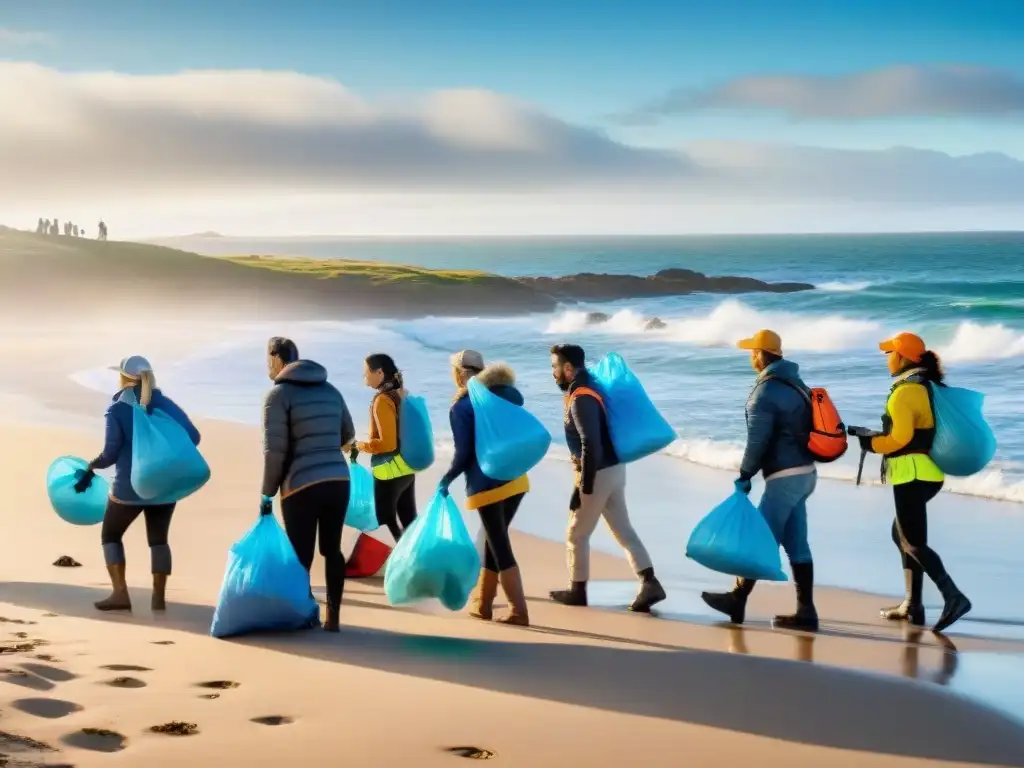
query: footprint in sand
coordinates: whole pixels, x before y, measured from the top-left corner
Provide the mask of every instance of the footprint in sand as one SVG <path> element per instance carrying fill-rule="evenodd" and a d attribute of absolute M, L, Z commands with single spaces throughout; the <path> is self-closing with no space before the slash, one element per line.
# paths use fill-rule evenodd
<path fill-rule="evenodd" d="M 137 678 L 124 676 L 120 676 L 102 683 L 108 686 L 116 688 L 129 689 L 139 689 L 147 686 L 147 683 Z"/>
<path fill-rule="evenodd" d="M 221 694 L 215 693 L 210 694 L 203 694 L 198 697 L 201 699 L 210 700 L 214 700 L 219 698 Z"/>
<path fill-rule="evenodd" d="M 136 665 L 120 664 L 112 664 L 100 667 L 105 670 L 119 672 L 147 672 L 154 671 L 150 668 Z"/>
<path fill-rule="evenodd" d="M 20 666 L 25 670 L 37 676 L 50 681 L 58 683 L 68 682 L 77 678 L 78 676 L 61 668 L 44 664 L 28 663 L 24 663 Z"/>
<path fill-rule="evenodd" d="M 189 736 L 199 734 L 199 727 L 194 723 L 189 723 L 181 721 L 172 721 L 164 724 L 152 726 L 148 729 L 150 732 L 164 735 L 179 736 Z"/>
<path fill-rule="evenodd" d="M 28 698 L 11 701 L 11 706 L 20 711 L 33 716 L 49 719 L 58 719 L 83 710 L 82 706 L 74 702 L 47 698 Z"/>
<path fill-rule="evenodd" d="M 20 642 L 12 641 L 0 641 L 0 654 L 8 654 L 27 653 L 35 650 L 37 647 L 47 645 L 46 641 L 39 639 L 32 639 Z"/>
<path fill-rule="evenodd" d="M 251 722 L 263 725 L 272 726 L 277 726 L 290 724 L 294 723 L 294 719 L 290 717 L 281 715 L 269 715 L 271 716 L 256 717 L 251 719 Z"/>
<path fill-rule="evenodd" d="M 50 691 L 56 687 L 53 683 L 30 674 L 23 670 L 7 668 L 0 668 L 0 680 L 12 684 L 38 691 Z"/>
<path fill-rule="evenodd" d="M 60 659 L 55 657 L 50 654 L 38 654 L 33 657 L 38 660 L 53 663 L 60 663 Z"/>
<path fill-rule="evenodd" d="M 59 614 L 49 612 L 43 614 L 44 619 L 45 618 L 52 618 L 59 617 Z"/>
<path fill-rule="evenodd" d="M 51 752 L 56 751 L 53 747 L 45 743 L 26 736 L 11 733 L 4 731 L 0 731 L 0 750 L 4 753 L 47 752 Z"/>
<path fill-rule="evenodd" d="M 125 749 L 128 741 L 126 737 L 114 731 L 98 728 L 85 728 L 62 737 L 62 742 L 68 746 L 95 752 L 114 753 Z"/>
<path fill-rule="evenodd" d="M 175 641 L 167 640 L 162 640 L 160 641 L 153 641 L 152 644 L 158 645 L 162 645 L 166 646 L 175 644 Z"/>
<path fill-rule="evenodd" d="M 38 622 L 27 620 L 17 619 L 13 619 L 6 617 L 0 616 L 0 623 L 6 623 L 20 625 L 34 625 Z"/>
<path fill-rule="evenodd" d="M 223 680 L 196 683 L 196 687 L 218 690 L 227 690 L 237 688 L 241 685 L 238 682 Z"/>

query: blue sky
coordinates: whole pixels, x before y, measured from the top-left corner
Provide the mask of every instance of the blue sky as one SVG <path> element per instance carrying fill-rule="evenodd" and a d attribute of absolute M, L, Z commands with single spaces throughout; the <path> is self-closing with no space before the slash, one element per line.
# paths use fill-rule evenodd
<path fill-rule="evenodd" d="M 110 69 L 130 73 L 165 73 L 187 68 L 246 68 L 285 69 L 332 77 L 366 97 L 466 86 L 486 88 L 532 102 L 560 118 L 604 130 L 617 139 L 640 145 L 664 146 L 692 139 L 750 139 L 872 149 L 904 144 L 958 154 L 998 150 L 1024 159 L 1024 131 L 1018 118 L 892 118 L 864 121 L 796 121 L 771 113 L 702 112 L 643 126 L 621 126 L 607 118 L 679 87 L 712 85 L 738 77 L 768 74 L 841 74 L 901 64 L 974 64 L 1024 74 L 1024 3 L 1019 0 L 936 0 L 932 2 L 725 0 L 716 3 L 608 1 L 487 3 L 476 0 L 340 0 L 272 2 L 229 0 L 149 3 L 132 0 L 7 0 L 0 8 L 0 28 L 48 33 L 51 43 L 0 47 L 0 58 L 26 58 L 64 70 Z"/>

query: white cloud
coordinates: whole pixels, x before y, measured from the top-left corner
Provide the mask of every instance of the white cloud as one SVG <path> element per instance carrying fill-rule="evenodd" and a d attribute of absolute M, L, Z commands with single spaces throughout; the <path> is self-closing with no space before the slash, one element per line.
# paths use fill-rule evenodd
<path fill-rule="evenodd" d="M 8 28 L 0 27 L 0 46 L 19 46 L 50 45 L 55 42 L 54 38 L 48 33 L 43 32 L 20 30 Z"/>
<path fill-rule="evenodd" d="M 560 204 L 584 225 L 589 215 L 598 229 L 613 219 L 632 231 L 629 221 L 650 223 L 655 212 L 664 218 L 660 230 L 690 217 L 700 206 L 728 212 L 766 205 L 813 206 L 851 203 L 914 206 L 1011 206 L 1024 204 L 1024 163 L 1001 154 L 961 156 L 903 148 L 877 152 L 737 142 L 700 142 L 670 149 L 631 147 L 590 129 L 573 125 L 502 95 L 480 90 L 439 91 L 408 101 L 369 101 L 332 80 L 288 72 L 242 71 L 196 71 L 145 77 L 112 72 L 65 73 L 30 63 L 0 62 L 0 103 L 18 106 L 0 111 L 0 209 L 14 210 L 45 203 L 44 215 L 62 201 L 89 201 L 89 209 L 111 211 L 124 202 L 264 198 L 301 194 L 356 196 L 379 200 L 398 193 L 416 198 L 505 192 L 520 202 L 544 200 L 537 210 L 557 218 Z"/>
<path fill-rule="evenodd" d="M 888 117 L 977 116 L 1024 115 L 1024 77 L 1017 73 L 985 67 L 960 65 L 911 66 L 905 65 L 841 75 L 762 75 L 737 78 L 711 87 L 679 89 L 620 118 L 627 123 L 653 122 L 668 116 L 715 108 L 776 110 L 798 119 L 808 118 L 853 120 Z"/>

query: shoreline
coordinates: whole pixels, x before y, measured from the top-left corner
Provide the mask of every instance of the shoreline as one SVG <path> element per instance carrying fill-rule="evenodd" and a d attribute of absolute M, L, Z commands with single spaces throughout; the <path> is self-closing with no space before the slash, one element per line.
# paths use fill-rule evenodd
<path fill-rule="evenodd" d="M 98 614 L 91 602 L 106 593 L 98 529 L 67 526 L 50 511 L 41 477 L 49 459 L 64 453 L 88 455 L 98 449 L 105 397 L 67 379 L 70 370 L 116 362 L 119 351 L 145 342 L 157 361 L 196 353 L 196 335 L 162 337 L 140 327 L 95 336 L 91 345 L 59 334 L 47 343 L 24 343 L 29 377 L 15 379 L 26 394 L 0 397 L 5 442 L 0 443 L 0 462 L 11 476 L 28 478 L 9 487 L 2 513 L 9 533 L 0 542 L 6 577 L 0 584 L 0 631 L 25 633 L 24 642 L 46 641 L 46 647 L 5 655 L 0 680 L 14 699 L 4 712 L 2 731 L 58 749 L 48 756 L 83 768 L 108 764 L 110 736 L 82 735 L 82 729 L 100 729 L 124 737 L 122 760 L 154 766 L 208 765 L 226 750 L 234 761 L 258 767 L 321 760 L 325 751 L 372 765 L 450 766 L 449 746 L 472 745 L 492 751 L 504 764 L 542 767 L 568 764 L 678 766 L 678 744 L 685 744 L 687 765 L 724 767 L 751 760 L 767 768 L 805 766 L 901 768 L 985 763 L 1024 766 L 1024 707 L 1017 703 L 1024 642 L 957 635 L 946 645 L 927 632 L 913 637 L 878 621 L 875 597 L 822 587 L 817 597 L 824 627 L 816 636 L 770 630 L 767 617 L 792 607 L 791 584 L 766 585 L 752 596 L 749 622 L 738 628 L 667 606 L 664 617 L 627 614 L 614 590 L 635 588 L 623 558 L 595 536 L 593 609 L 566 609 L 545 597 L 565 580 L 564 546 L 533 531 L 563 527 L 566 467 L 545 461 L 512 534 L 530 604 L 533 627 L 520 630 L 474 620 L 431 603 L 390 608 L 378 580 L 351 580 L 346 586 L 340 637 L 313 631 L 215 640 L 206 636 L 229 547 L 255 520 L 262 453 L 257 427 L 197 418 L 213 476 L 204 490 L 180 504 L 170 531 L 176 569 L 169 582 L 167 615 L 150 614 L 145 526 L 133 525 L 125 539 L 134 615 Z M 650 534 L 647 511 L 669 516 L 678 531 L 678 558 L 689 518 L 719 493 L 714 469 L 692 474 L 687 508 L 636 509 L 634 519 Z M 35 397 L 80 419 L 74 427 L 40 424 L 24 405 Z M 147 729 L 170 720 L 197 724 L 198 734 L 183 739 L 155 735 Z M 443 467 L 434 465 L 417 485 L 422 510 Z M 679 479 L 655 461 L 656 498 Z M 75 557 L 82 568 L 55 568 L 49 563 L 62 554 Z M 313 593 L 323 597 L 322 559 L 312 572 Z M 126 690 L 111 683 L 115 678 L 134 680 Z M 8 403 L 17 410 L 21 424 L 11 424 Z M 240 688 L 202 688 L 218 680 Z"/>

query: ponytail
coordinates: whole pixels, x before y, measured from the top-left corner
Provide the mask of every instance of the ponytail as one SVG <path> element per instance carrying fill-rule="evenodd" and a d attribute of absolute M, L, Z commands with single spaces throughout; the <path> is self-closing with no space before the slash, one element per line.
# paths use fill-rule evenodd
<path fill-rule="evenodd" d="M 924 370 L 927 380 L 941 385 L 944 381 L 945 375 L 940 358 L 935 352 L 928 350 L 922 356 L 917 366 Z"/>
<path fill-rule="evenodd" d="M 139 377 L 140 387 L 139 404 L 143 407 L 148 409 L 152 399 L 152 396 L 155 385 L 155 378 L 152 371 L 147 370 L 141 372 Z"/>

